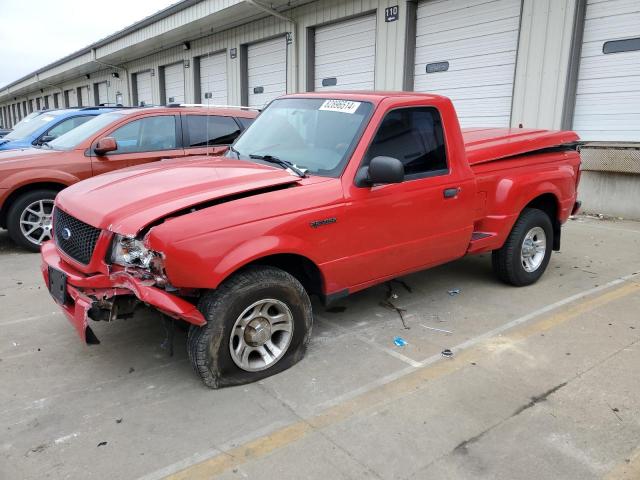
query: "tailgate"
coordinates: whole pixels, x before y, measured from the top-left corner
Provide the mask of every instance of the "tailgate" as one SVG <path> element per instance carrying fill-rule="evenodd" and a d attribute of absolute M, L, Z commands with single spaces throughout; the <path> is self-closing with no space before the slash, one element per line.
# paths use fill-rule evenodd
<path fill-rule="evenodd" d="M 467 158 L 470 165 L 475 165 L 555 147 L 575 144 L 579 139 L 578 135 L 571 131 L 556 131 L 532 129 L 508 128 L 468 128 L 462 130 Z"/>

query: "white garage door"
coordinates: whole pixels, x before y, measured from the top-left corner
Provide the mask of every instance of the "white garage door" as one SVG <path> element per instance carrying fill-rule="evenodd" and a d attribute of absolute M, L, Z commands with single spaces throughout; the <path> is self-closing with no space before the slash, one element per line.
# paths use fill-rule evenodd
<path fill-rule="evenodd" d="M 583 140 L 608 141 L 640 141 L 640 0 L 589 0 L 587 4 L 583 41 L 578 78 L 573 126 Z"/>
<path fill-rule="evenodd" d="M 225 52 L 212 55 L 204 56 L 200 58 L 200 92 L 201 98 L 199 102 L 216 105 L 225 105 L 228 103 L 227 94 L 227 83 L 226 54 Z"/>
<path fill-rule="evenodd" d="M 97 94 L 96 104 L 100 105 L 101 104 L 105 104 L 109 103 L 108 92 L 107 82 L 101 82 L 97 84 L 96 92 Z"/>
<path fill-rule="evenodd" d="M 164 87 L 165 85 L 164 99 L 166 104 L 175 103 L 184 103 L 185 98 L 184 67 L 182 62 L 170 65 L 164 67 Z"/>
<path fill-rule="evenodd" d="M 152 89 L 151 76 L 150 70 L 145 72 L 141 72 L 136 74 L 136 83 L 135 81 L 137 104 L 138 106 L 147 105 L 153 105 Z"/>
<path fill-rule="evenodd" d="M 79 105 L 82 106 L 89 106 L 89 90 L 87 86 L 83 86 L 85 87 L 79 87 L 80 97 L 79 101 L 80 101 Z"/>
<path fill-rule="evenodd" d="M 248 102 L 250 107 L 262 108 L 269 102 L 275 98 L 286 93 L 287 83 L 287 47 L 285 37 L 279 37 L 271 40 L 249 45 L 247 51 Z"/>
<path fill-rule="evenodd" d="M 316 91 L 336 89 L 341 90 L 373 90 L 376 46 L 376 15 L 369 15 L 316 28 L 315 34 L 314 82 Z"/>
<path fill-rule="evenodd" d="M 485 126 L 508 127 L 510 122 L 521 9 L 521 0 L 439 0 L 419 3 L 417 13 L 414 90 L 440 94 L 450 97 L 453 101 L 463 126 Z"/>
<path fill-rule="evenodd" d="M 76 107 L 78 106 L 76 90 L 72 89 L 65 91 L 65 94 L 67 103 L 66 107 Z"/>

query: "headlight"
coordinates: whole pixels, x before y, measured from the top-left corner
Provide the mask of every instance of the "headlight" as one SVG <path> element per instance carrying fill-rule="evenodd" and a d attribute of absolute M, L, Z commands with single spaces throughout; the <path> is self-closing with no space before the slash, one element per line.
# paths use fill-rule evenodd
<path fill-rule="evenodd" d="M 111 255 L 111 262 L 126 267 L 137 267 L 145 269 L 150 269 L 155 259 L 160 259 L 160 254 L 148 249 L 144 246 L 143 241 L 127 237 L 120 235 L 116 235 L 113 241 Z"/>

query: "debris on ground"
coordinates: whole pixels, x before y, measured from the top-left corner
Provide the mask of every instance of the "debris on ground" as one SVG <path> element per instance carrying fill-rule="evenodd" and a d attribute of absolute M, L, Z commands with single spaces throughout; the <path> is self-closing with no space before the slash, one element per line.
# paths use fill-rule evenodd
<path fill-rule="evenodd" d="M 51 445 L 47 444 L 42 444 L 30 449 L 30 450 L 24 455 L 28 457 L 30 454 L 35 453 L 40 453 L 47 449 Z"/>
<path fill-rule="evenodd" d="M 129 369 L 129 374 L 133 373 L 135 370 L 135 368 L 131 367 Z"/>
<path fill-rule="evenodd" d="M 618 419 L 621 423 L 623 420 L 619 414 L 619 408 L 615 407 L 613 407 L 607 403 L 610 409 Z"/>
<path fill-rule="evenodd" d="M 394 344 L 399 347 L 403 347 L 407 345 L 408 343 L 406 340 L 401 337 L 397 336 L 395 337 L 394 338 Z"/>
<path fill-rule="evenodd" d="M 117 424 L 118 424 L 122 423 L 123 419 L 124 418 L 119 418 L 115 420 Z"/>
<path fill-rule="evenodd" d="M 97 447 L 106 446 L 108 442 L 106 441 L 101 441 L 103 442 L 98 443 Z"/>
<path fill-rule="evenodd" d="M 420 324 L 422 327 L 426 329 L 444 333 L 448 334 L 452 334 L 453 332 L 448 330 L 432 327 L 422 324 Z"/>
<path fill-rule="evenodd" d="M 454 296 L 460 294 L 461 292 L 462 291 L 458 288 L 454 289 L 452 289 L 447 292 L 450 296 Z"/>
<path fill-rule="evenodd" d="M 443 357 L 449 358 L 453 357 L 453 353 L 450 349 L 446 349 L 441 352 L 441 353 Z"/>
<path fill-rule="evenodd" d="M 401 320 L 404 329 L 410 329 L 410 327 L 406 324 L 404 316 L 406 309 L 401 308 L 392 303 L 390 299 L 397 299 L 398 295 L 394 292 L 390 282 L 385 283 L 387 291 L 385 300 L 381 301 L 379 304 L 383 307 L 397 312 Z M 397 282 L 402 284 L 409 292 L 411 291 L 410 287 L 403 282 L 397 280 Z"/>

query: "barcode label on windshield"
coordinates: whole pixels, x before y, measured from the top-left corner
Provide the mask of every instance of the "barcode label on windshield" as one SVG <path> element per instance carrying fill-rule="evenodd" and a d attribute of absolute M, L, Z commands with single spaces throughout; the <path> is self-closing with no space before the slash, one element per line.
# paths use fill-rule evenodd
<path fill-rule="evenodd" d="M 325 100 L 319 110 L 327 111 L 331 111 L 351 114 L 355 113 L 358 108 L 361 104 L 361 102 L 357 102 L 345 100 Z"/>

